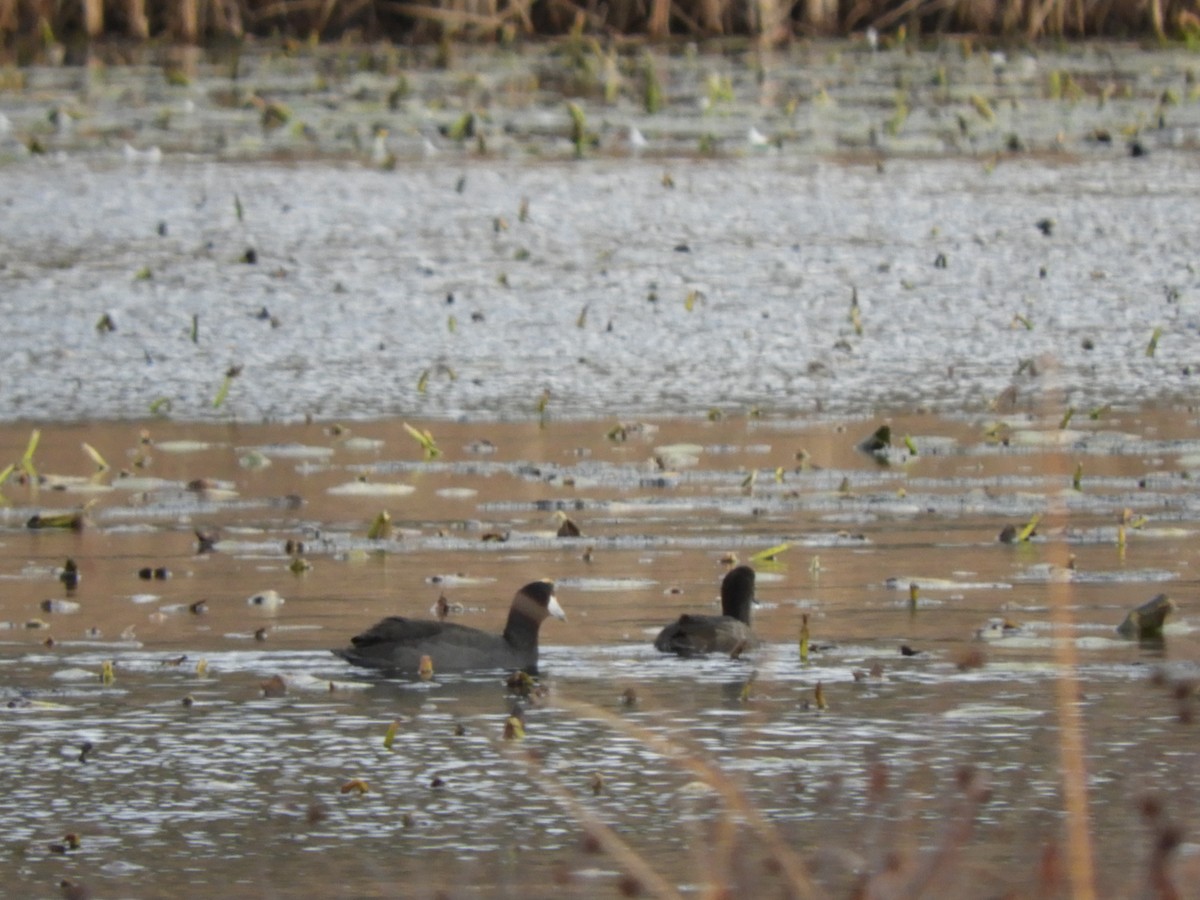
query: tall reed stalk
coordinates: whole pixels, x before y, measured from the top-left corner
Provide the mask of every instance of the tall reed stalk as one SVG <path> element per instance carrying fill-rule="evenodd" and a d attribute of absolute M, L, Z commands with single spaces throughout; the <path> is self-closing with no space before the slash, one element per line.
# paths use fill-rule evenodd
<path fill-rule="evenodd" d="M 199 19 L 198 0 L 179 0 L 179 38 L 186 43 L 195 43 L 199 34 Z"/>
<path fill-rule="evenodd" d="M 83 0 L 84 29 L 89 38 L 95 38 L 101 35 L 104 29 L 104 13 L 102 0 Z"/>
<path fill-rule="evenodd" d="M 150 28 L 145 6 L 145 0 L 127 0 L 128 5 L 127 12 L 129 36 L 139 40 L 147 40 L 150 36 Z"/>

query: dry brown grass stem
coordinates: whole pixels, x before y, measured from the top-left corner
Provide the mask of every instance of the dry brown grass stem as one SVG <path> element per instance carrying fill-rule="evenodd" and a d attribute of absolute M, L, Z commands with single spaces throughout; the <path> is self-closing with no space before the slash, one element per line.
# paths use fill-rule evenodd
<path fill-rule="evenodd" d="M 1162 0 L 1150 0 L 1150 8 L 1152 24 L 1156 37 L 1160 40 L 1165 40 L 1166 36 L 1164 19 L 1165 19 L 1163 8 Z"/>
<path fill-rule="evenodd" d="M 570 0 L 550 0 L 550 5 L 570 11 L 575 20 L 584 24 L 588 28 L 601 33 L 619 43 L 635 43 L 643 38 L 639 35 L 627 35 L 607 22 L 605 16 L 582 6 Z M 530 25 L 530 31 L 534 30 Z"/>
<path fill-rule="evenodd" d="M 1070 608 L 1072 600 L 1070 583 L 1052 585 L 1050 591 L 1055 629 L 1059 639 L 1055 641 L 1055 655 L 1059 674 L 1056 680 L 1056 701 L 1059 724 L 1059 740 L 1067 834 L 1067 868 L 1074 900 L 1091 900 L 1096 897 L 1095 875 L 1087 789 L 1087 776 L 1082 716 L 1080 712 L 1080 686 L 1076 673 L 1077 660 Z M 1065 543 L 1060 543 L 1061 564 L 1067 564 L 1067 549 Z"/>
<path fill-rule="evenodd" d="M 1060 754 L 1065 812 L 1067 869 L 1071 897 L 1075 900 L 1093 900 L 1096 896 L 1095 869 L 1090 821 L 1083 719 L 1081 713 L 1081 688 L 1077 674 L 1078 661 L 1072 610 L 1073 586 L 1070 580 L 1061 580 L 1050 584 L 1049 595 L 1055 637 L 1054 654 L 1058 675 L 1055 682 Z M 1066 570 L 1070 555 L 1068 543 L 1063 539 L 1047 543 L 1047 553 L 1050 562 Z M 1057 454 L 1054 473 L 1066 484 L 1072 476 L 1067 454 Z M 1065 501 L 1060 498 L 1051 512 L 1061 520 L 1070 516 Z M 1047 411 L 1056 408 L 1047 403 Z"/>
<path fill-rule="evenodd" d="M 980 774 L 973 770 L 963 774 L 963 798 L 960 804 L 960 809 L 950 816 L 945 826 L 941 840 L 937 842 L 935 850 L 927 854 L 908 880 L 894 896 L 914 898 L 939 895 L 934 888 L 940 876 L 953 870 L 954 857 L 971 836 L 980 808 L 987 799 L 989 792 Z"/>
<path fill-rule="evenodd" d="M 912 16 L 940 10 L 954 4 L 954 0 L 906 0 L 900 5 L 880 16 L 872 19 L 872 25 L 880 31 L 886 31 L 899 22 Z"/>
<path fill-rule="evenodd" d="M 85 33 L 92 38 L 99 36 L 103 32 L 104 22 L 103 0 L 83 0 L 84 22 Z"/>
<path fill-rule="evenodd" d="M 511 19 L 520 19 L 528 28 L 529 18 L 529 11 L 526 4 L 514 4 L 507 9 L 491 15 L 470 12 L 459 9 L 450 9 L 405 2 L 391 2 L 385 0 L 377 5 L 382 10 L 409 16 L 415 19 L 436 22 L 456 29 L 469 27 L 491 31 L 499 30 Z"/>
<path fill-rule="evenodd" d="M 817 35 L 831 35 L 837 32 L 838 24 L 838 3 L 834 0 L 805 0 L 804 15 L 804 22 L 808 29 Z"/>
<path fill-rule="evenodd" d="M 713 765 L 697 754 L 691 753 L 669 738 L 648 730 L 595 705 L 554 695 L 553 704 L 584 717 L 598 719 L 613 728 L 639 741 L 683 770 L 689 772 L 715 790 L 721 797 L 727 807 L 738 815 L 759 836 L 765 849 L 776 862 L 797 897 L 820 897 L 824 894 L 810 879 L 805 865 L 784 841 L 778 831 L 747 798 L 736 783 Z"/>
<path fill-rule="evenodd" d="M 142 40 L 148 39 L 150 34 L 149 20 L 146 14 L 145 0 L 128 0 L 128 7 L 127 12 L 129 33 L 132 38 Z"/>
<path fill-rule="evenodd" d="M 536 773 L 539 787 L 567 810 L 584 828 L 589 836 L 615 861 L 630 875 L 640 882 L 640 887 L 659 897 L 683 900 L 680 892 L 670 884 L 630 845 L 611 828 L 602 822 L 574 797 L 572 793 L 555 778 L 547 774 L 541 767 L 538 759 L 529 754 L 515 754 L 516 758 Z"/>
<path fill-rule="evenodd" d="M 187 43 L 195 43 L 199 35 L 199 17 L 198 0 L 180 0 L 179 12 L 180 20 L 180 38 Z"/>
<path fill-rule="evenodd" d="M 671 11 L 671 0 L 652 0 L 648 29 L 649 36 L 653 39 L 660 39 L 668 36 Z"/>

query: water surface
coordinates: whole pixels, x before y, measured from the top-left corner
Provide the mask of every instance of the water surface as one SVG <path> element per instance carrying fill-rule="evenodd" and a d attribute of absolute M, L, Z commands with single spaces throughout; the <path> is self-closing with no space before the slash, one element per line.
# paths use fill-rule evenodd
<path fill-rule="evenodd" d="M 1195 533 L 1200 512 L 1189 484 L 1200 442 L 1194 417 L 1142 411 L 1059 426 L 1058 417 L 895 417 L 895 463 L 885 466 L 853 448 L 878 422 L 834 417 L 631 421 L 619 441 L 608 422 L 426 423 L 444 454 L 429 462 L 397 421 L 363 422 L 335 435 L 325 426 L 127 424 L 45 428 L 33 460 L 45 480 L 36 491 L 10 478 L 0 513 L 4 684 L 4 775 L 12 796 L 3 820 L 18 891 L 45 896 L 62 877 L 86 881 L 103 896 L 167 897 L 183 885 L 228 896 L 341 896 L 430 895 L 590 896 L 630 887 L 624 865 L 588 845 L 590 817 L 614 828 L 667 883 L 689 890 L 714 882 L 758 892 L 781 880 L 760 836 L 730 812 L 696 772 L 628 725 L 668 739 L 729 777 L 823 890 L 843 894 L 860 877 L 884 878 L 950 846 L 938 882 L 951 892 L 1020 890 L 1037 883 L 1040 858 L 1063 838 L 1057 693 L 1066 645 L 1075 656 L 1099 871 L 1121 896 L 1142 893 L 1155 829 L 1139 820 L 1142 800 L 1160 796 L 1169 819 L 1190 822 L 1191 696 L 1173 688 L 1194 678 Z M 456 605 L 455 621 L 498 630 L 513 589 L 533 577 L 553 577 L 570 620 L 543 626 L 543 698 L 525 701 L 526 739 L 502 739 L 511 704 L 502 673 L 393 680 L 354 670 L 327 652 L 385 614 L 429 615 L 440 594 Z M 776 562 L 760 562 L 755 626 L 767 646 L 740 659 L 666 659 L 649 645 L 658 628 L 685 610 L 711 611 L 725 565 L 785 542 Z M 1162 641 L 1139 645 L 1114 633 L 1127 610 L 1162 591 L 1181 604 Z M 27 519 L 89 504 L 83 531 L 29 530 Z M 1031 542 L 1005 545 L 999 531 L 1045 515 Z M 991 792 L 975 816 L 960 784 L 970 770 Z M 20 458 L 29 432 L 3 429 L 0 458 Z M 118 469 L 91 478 L 84 438 Z M 368 539 L 370 521 L 386 508 L 394 528 L 387 539 Z M 55 574 L 69 556 L 83 575 L 69 594 Z M 583 536 L 557 538 L 558 510 L 572 516 Z M 801 661 L 797 637 L 806 613 L 815 650 Z M 304 573 L 291 572 L 287 540 L 303 542 Z M 270 609 L 246 601 L 270 589 L 286 601 Z M 199 554 L 194 529 L 218 535 L 214 551 Z M 77 612 L 46 612 L 48 599 L 77 601 Z M 69 831 L 81 836 L 78 850 L 51 850 Z M 169 579 L 141 578 L 145 567 L 169 569 Z M 959 848 L 952 827 L 976 823 Z M 341 792 L 356 778 L 370 790 Z"/>
<path fill-rule="evenodd" d="M 1163 868 L 1184 888 L 1197 882 L 1192 826 L 1198 431 L 1192 400 L 1196 367 L 1197 108 L 1190 55 L 1108 47 L 994 54 L 948 44 L 931 54 L 818 45 L 763 59 L 682 52 L 656 59 L 670 103 L 665 114 L 646 115 L 627 58 L 618 95 L 558 54 L 482 53 L 447 73 L 397 51 L 248 55 L 237 64 L 196 56 L 130 68 L 30 69 L 6 94 L 0 122 L 0 300 L 7 343 L 0 393 L 0 464 L 18 463 L 0 487 L 0 658 L 8 891 L 50 897 L 67 878 L 105 897 L 301 896 L 579 896 L 729 889 L 746 897 L 814 883 L 820 893 L 1053 894 L 1065 845 L 1062 752 L 1080 715 L 1092 841 L 1105 896 L 1142 896 Z M 552 577 L 570 619 L 543 627 L 542 695 L 517 700 L 499 672 L 406 681 L 356 671 L 327 652 L 386 614 L 429 615 L 443 594 L 461 623 L 498 630 L 515 588 Z M 711 611 L 727 565 L 786 544 L 757 562 L 761 650 L 737 659 L 674 660 L 652 650 L 654 633 L 684 611 Z M 1129 610 L 1163 591 L 1179 604 L 1161 641 L 1126 641 L 1114 631 Z M 567 137 L 566 97 L 581 103 L 594 134 L 581 161 Z M 894 430 L 886 464 L 854 448 L 885 419 Z M 58 512 L 83 516 L 80 530 L 27 527 Z M 403 423 L 429 432 L 442 454 L 427 461 Z M 526 738 L 503 739 L 515 702 L 524 707 Z M 471 111 L 477 135 L 456 141 L 449 127 Z M 1041 515 L 1030 541 L 997 540 Z M 83 577 L 71 592 L 58 577 L 69 558 Z M 562 514 L 578 522 L 581 538 L 557 537 Z M 813 651 L 802 659 L 799 638 L 807 614 Z M 386 510 L 391 533 L 368 536 Z"/>

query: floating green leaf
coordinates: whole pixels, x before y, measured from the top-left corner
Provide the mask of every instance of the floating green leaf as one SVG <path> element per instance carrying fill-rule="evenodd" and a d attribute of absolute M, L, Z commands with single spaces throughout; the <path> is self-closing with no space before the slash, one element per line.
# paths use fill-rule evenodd
<path fill-rule="evenodd" d="M 651 57 L 647 54 L 643 64 L 643 77 L 644 81 L 643 102 L 645 112 L 652 115 L 659 112 L 663 106 L 663 92 L 656 68 Z"/>
<path fill-rule="evenodd" d="M 1015 535 L 1014 542 L 1018 543 L 1028 541 L 1034 532 L 1042 517 L 1040 513 L 1033 515 L 1026 525 Z"/>
<path fill-rule="evenodd" d="M 97 467 L 97 470 L 101 472 L 109 470 L 109 465 L 99 452 L 87 442 L 82 442 L 82 448 L 86 454 L 90 457 Z"/>
<path fill-rule="evenodd" d="M 1145 351 L 1145 355 L 1152 358 L 1155 354 L 1159 340 L 1162 334 L 1162 327 L 1155 327 Z"/>
<path fill-rule="evenodd" d="M 432 434 L 427 430 L 421 431 L 404 422 L 402 427 L 422 446 L 425 460 L 431 460 L 441 455 L 441 451 L 437 446 Z"/>
<path fill-rule="evenodd" d="M 227 398 L 230 389 L 234 379 L 240 375 L 242 370 L 242 366 L 231 366 L 226 372 L 221 385 L 212 403 L 214 409 L 221 407 Z"/>
<path fill-rule="evenodd" d="M 390 536 L 391 532 L 391 518 L 389 512 L 385 510 L 379 513 L 372 522 L 368 532 L 368 539 L 373 540 L 383 540 Z"/>
<path fill-rule="evenodd" d="M 578 159 L 583 156 L 587 142 L 587 134 L 586 117 L 581 107 L 573 102 L 568 102 L 567 106 L 571 121 L 570 138 L 575 148 L 575 154 Z"/>
<path fill-rule="evenodd" d="M 777 561 L 777 557 L 781 555 L 789 549 L 791 545 L 786 541 L 751 555 L 750 562 L 773 562 Z"/>
<path fill-rule="evenodd" d="M 976 93 L 971 95 L 969 99 L 971 104 L 979 116 L 990 123 L 995 121 L 996 115 L 987 99 L 981 95 Z"/>
<path fill-rule="evenodd" d="M 40 441 L 41 433 L 39 429 L 34 429 L 31 433 L 25 451 L 20 460 L 20 468 L 32 479 L 36 479 L 37 474 L 33 464 L 33 457 Z"/>
<path fill-rule="evenodd" d="M 65 513 L 41 514 L 36 514 L 26 521 L 26 527 L 32 530 L 55 529 L 81 531 L 84 526 L 84 515 L 82 511 L 74 511 Z"/>
<path fill-rule="evenodd" d="M 474 112 L 468 111 L 461 116 L 447 129 L 446 134 L 449 139 L 461 142 L 474 136 L 476 127 L 476 121 Z"/>
<path fill-rule="evenodd" d="M 752 688 L 757 678 L 757 670 L 753 670 L 750 674 L 746 681 L 743 685 L 739 694 L 739 700 L 743 703 L 748 702 L 751 698 L 751 694 Z"/>
<path fill-rule="evenodd" d="M 885 123 L 884 128 L 887 134 L 895 136 L 900 132 L 909 115 L 909 108 L 907 100 L 907 95 L 903 92 L 897 92 L 895 99 L 895 105 L 893 113 Z"/>

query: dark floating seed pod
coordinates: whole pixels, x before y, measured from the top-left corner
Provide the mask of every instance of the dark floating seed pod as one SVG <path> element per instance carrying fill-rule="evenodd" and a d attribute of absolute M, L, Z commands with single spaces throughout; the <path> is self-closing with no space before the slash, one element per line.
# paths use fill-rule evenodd
<path fill-rule="evenodd" d="M 195 528 L 194 533 L 197 539 L 197 553 L 202 554 L 214 551 L 217 543 L 220 537 L 218 531 L 202 531 Z"/>
<path fill-rule="evenodd" d="M 69 592 L 76 589 L 80 581 L 80 574 L 76 563 L 72 558 L 68 558 L 58 576 L 59 579 Z"/>

